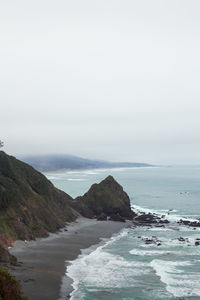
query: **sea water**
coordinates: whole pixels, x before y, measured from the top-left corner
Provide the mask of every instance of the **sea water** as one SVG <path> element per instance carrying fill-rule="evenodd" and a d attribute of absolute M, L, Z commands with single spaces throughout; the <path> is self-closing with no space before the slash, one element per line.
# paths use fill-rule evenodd
<path fill-rule="evenodd" d="M 164 215 L 171 221 L 169 225 L 162 227 L 136 227 L 123 229 L 120 233 L 92 248 L 83 251 L 81 255 L 68 266 L 67 273 L 73 280 L 74 290 L 71 295 L 71 300 L 98 300 L 102 299 L 107 300 L 179 300 L 200 300 L 200 246 L 195 246 L 195 240 L 200 237 L 200 229 L 179 225 L 175 222 L 181 218 L 195 220 L 200 219 L 200 167 L 153 167 L 151 168 L 136 168 L 104 169 L 84 171 L 65 171 L 46 174 L 51 181 L 59 188 L 65 191 L 74 197 L 84 194 L 93 183 L 99 182 L 109 175 L 113 176 L 123 187 L 130 197 L 132 208 L 139 213 L 148 212 Z M 145 238 L 153 238 L 160 242 L 160 246 L 156 244 L 145 244 Z M 186 238 L 185 242 L 179 240 L 180 237 Z"/>

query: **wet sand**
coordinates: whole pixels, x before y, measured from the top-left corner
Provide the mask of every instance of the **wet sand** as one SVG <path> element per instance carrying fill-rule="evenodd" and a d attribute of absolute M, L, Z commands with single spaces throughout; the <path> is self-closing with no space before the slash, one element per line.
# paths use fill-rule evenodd
<path fill-rule="evenodd" d="M 71 278 L 64 276 L 66 272 L 66 268 L 69 261 L 74 260 L 81 253 L 81 249 L 85 249 L 100 242 L 102 238 L 110 238 L 114 233 L 118 233 L 123 228 L 127 226 L 127 223 L 107 221 L 99 221 L 81 218 L 62 229 L 59 233 L 53 234 L 46 238 L 38 239 L 35 241 L 31 241 L 26 243 L 22 241 L 16 241 L 10 252 L 18 258 L 19 266 L 14 267 L 9 271 L 21 281 L 22 289 L 29 300 L 58 300 L 61 296 L 60 291 L 63 279 L 65 284 L 65 294 L 67 299 L 72 291 L 72 282 Z"/>

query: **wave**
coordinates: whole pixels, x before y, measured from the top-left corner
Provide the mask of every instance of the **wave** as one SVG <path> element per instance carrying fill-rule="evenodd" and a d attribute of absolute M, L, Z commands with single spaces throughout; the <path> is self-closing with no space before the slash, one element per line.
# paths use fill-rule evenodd
<path fill-rule="evenodd" d="M 138 249 L 134 249 L 128 252 L 131 253 L 129 254 L 140 256 L 144 256 L 148 255 L 146 256 L 162 255 L 174 253 L 172 254 L 176 253 L 172 251 L 158 250 L 144 250 Z M 177 253 L 179 253 L 178 250 Z"/>
<path fill-rule="evenodd" d="M 68 181 L 86 181 L 86 179 L 78 178 L 67 178 Z"/>
<path fill-rule="evenodd" d="M 94 251 L 94 247 L 87 249 L 86 251 L 82 251 L 82 253 L 76 260 L 72 261 L 70 265 L 67 269 L 67 275 L 74 280 L 72 285 L 74 289 L 70 296 L 71 296 L 71 300 L 79 299 L 78 295 L 82 295 L 83 291 L 81 293 L 82 287 L 90 289 L 90 288 L 95 289 L 95 287 L 107 289 L 114 288 L 131 287 L 134 283 L 134 279 L 139 275 L 148 273 L 150 270 L 147 263 L 143 262 L 139 262 L 129 261 L 125 259 L 121 256 L 116 254 L 110 253 L 107 247 L 123 237 L 127 235 L 127 231 L 123 230 L 118 236 L 113 237 L 103 245 L 99 246 Z M 92 252 L 88 253 L 91 248 Z"/>
<path fill-rule="evenodd" d="M 182 262 L 177 262 L 154 259 L 150 264 L 150 265 L 154 270 L 157 276 L 159 276 L 161 281 L 166 285 L 166 290 L 175 297 L 196 296 L 200 296 L 200 291 L 199 280 L 200 282 L 199 274 L 195 273 L 195 274 L 184 271 L 181 267 L 186 267 L 196 263 L 194 262 L 186 261 Z"/>
<path fill-rule="evenodd" d="M 135 205 L 131 205 L 132 210 L 138 214 L 140 214 L 139 215 L 143 213 L 148 214 L 155 214 L 159 216 L 157 217 L 161 217 L 164 215 L 166 216 L 162 218 L 165 219 L 166 219 L 173 223 L 179 221 L 181 220 L 179 219 L 187 219 L 187 220 L 192 222 L 196 221 L 200 221 L 199 220 L 191 217 L 191 216 L 188 215 L 174 214 L 179 211 L 173 209 L 173 210 L 170 211 L 169 209 L 163 209 L 157 210 L 144 207 L 139 206 L 134 204 Z"/>
<path fill-rule="evenodd" d="M 176 255 L 180 256 L 180 255 L 188 256 L 192 256 L 199 255 L 200 254 L 200 250 L 196 248 L 199 248 L 195 246 L 194 247 L 193 249 L 190 248 L 191 251 L 177 250 L 163 250 L 163 248 L 167 248 L 166 247 L 165 245 L 162 249 L 158 250 L 152 249 L 153 250 L 133 249 L 128 252 L 132 255 L 141 256 L 156 256 L 161 255 L 159 256 L 168 255 Z M 169 248 L 170 246 L 170 241 L 169 243 Z M 146 247 L 141 247 L 144 248 L 148 248 Z M 187 246 L 186 244 L 185 246 Z M 177 247 L 177 244 L 176 245 Z"/>

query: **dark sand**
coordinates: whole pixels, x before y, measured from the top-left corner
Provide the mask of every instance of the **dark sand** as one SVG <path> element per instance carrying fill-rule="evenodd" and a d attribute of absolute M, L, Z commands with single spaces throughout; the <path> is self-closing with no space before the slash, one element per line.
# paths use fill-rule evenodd
<path fill-rule="evenodd" d="M 14 247 L 9 251 L 17 257 L 20 266 L 14 267 L 10 270 L 12 274 L 16 276 L 20 281 L 25 295 L 28 296 L 29 300 L 58 300 L 60 297 L 60 290 L 63 278 L 64 279 L 66 295 L 70 295 L 72 291 L 72 282 L 71 278 L 62 277 L 66 274 L 66 268 L 68 261 L 75 259 L 81 253 L 81 249 L 85 249 L 100 242 L 101 238 L 110 238 L 115 233 L 117 233 L 128 224 L 126 223 L 107 221 L 98 221 L 81 218 L 76 222 L 72 223 L 65 228 L 67 228 L 56 234 L 52 234 L 47 238 L 40 239 L 26 243 L 21 241 L 16 241 Z"/>

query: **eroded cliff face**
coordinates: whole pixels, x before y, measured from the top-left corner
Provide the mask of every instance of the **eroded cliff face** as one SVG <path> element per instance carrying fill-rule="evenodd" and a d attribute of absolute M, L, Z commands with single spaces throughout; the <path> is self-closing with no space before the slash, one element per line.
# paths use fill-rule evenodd
<path fill-rule="evenodd" d="M 54 232 L 65 225 L 65 223 L 76 219 L 77 215 L 73 208 L 70 207 L 71 197 L 65 193 L 55 188 L 51 182 L 43 175 L 35 170 L 30 166 L 5 153 L 0 150 L 0 245 L 7 248 L 15 239 L 32 239 L 46 235 L 50 232 Z"/>
<path fill-rule="evenodd" d="M 121 185 L 118 184 L 112 176 L 108 176 L 108 177 L 98 184 L 93 184 L 87 193 L 82 196 L 78 197 L 74 200 L 75 205 L 73 206 L 84 216 L 90 218 L 96 217 L 100 219 L 110 218 L 119 222 L 121 216 L 121 221 L 124 219 L 132 219 L 135 215 L 131 209 L 130 204 L 130 200 L 127 194 L 123 189 Z"/>

